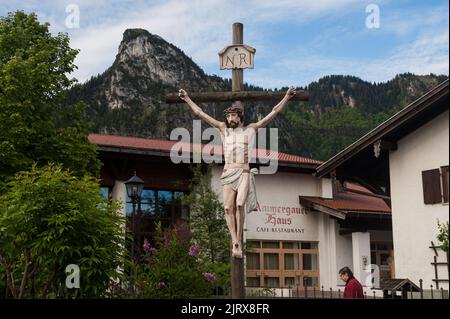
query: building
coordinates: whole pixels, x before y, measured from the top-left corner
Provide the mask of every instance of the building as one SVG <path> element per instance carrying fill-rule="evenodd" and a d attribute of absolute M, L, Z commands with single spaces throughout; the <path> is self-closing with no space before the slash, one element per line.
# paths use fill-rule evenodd
<path fill-rule="evenodd" d="M 303 291 L 304 286 L 337 290 L 344 287 L 338 276 L 338 270 L 344 266 L 354 267 L 359 278 L 365 279 L 368 274 L 363 269 L 373 261 L 383 267 L 383 276 L 391 276 L 392 271 L 388 263 L 392 253 L 392 241 L 390 209 L 382 199 L 373 197 L 370 191 L 357 185 L 349 185 L 345 188 L 333 184 L 331 178 L 315 176 L 316 170 L 322 162 L 304 157 L 274 152 L 268 155 L 261 151 L 257 158 L 272 157 L 278 158 L 278 171 L 273 175 L 256 175 L 256 183 L 258 203 L 257 210 L 247 215 L 244 235 L 247 248 L 246 261 L 246 287 L 292 288 Z M 151 237 L 153 230 L 152 221 L 161 220 L 165 226 L 188 217 L 188 209 L 180 204 L 176 198 L 189 191 L 189 180 L 192 176 L 189 163 L 174 164 L 170 158 L 170 151 L 177 141 L 170 141 L 107 135 L 91 134 L 88 139 L 99 147 L 100 158 L 104 165 L 101 171 L 102 191 L 125 203 L 122 213 L 129 216 L 132 210 L 130 201 L 127 197 L 124 182 L 136 172 L 145 181 L 144 198 L 142 207 L 145 212 L 140 230 L 142 236 Z M 211 186 L 222 200 L 222 189 L 219 178 L 222 172 L 222 164 L 211 164 Z"/>
<path fill-rule="evenodd" d="M 371 131 L 338 154 L 317 168 L 317 178 L 330 177 L 344 183 L 351 182 L 363 185 L 388 204 L 392 211 L 392 231 L 394 250 L 395 278 L 410 280 L 417 285 L 422 278 L 424 289 L 431 287 L 448 290 L 448 255 L 433 246 L 437 245 L 436 238 L 438 232 L 437 221 L 448 222 L 449 218 L 448 196 L 449 192 L 449 81 L 446 80 Z"/>

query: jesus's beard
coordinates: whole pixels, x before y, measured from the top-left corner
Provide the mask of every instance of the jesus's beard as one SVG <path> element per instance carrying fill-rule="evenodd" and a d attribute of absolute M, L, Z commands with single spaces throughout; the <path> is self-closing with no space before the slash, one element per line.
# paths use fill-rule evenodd
<path fill-rule="evenodd" d="M 239 123 L 234 121 L 227 121 L 227 127 L 230 128 L 234 129 L 238 127 L 239 125 Z"/>

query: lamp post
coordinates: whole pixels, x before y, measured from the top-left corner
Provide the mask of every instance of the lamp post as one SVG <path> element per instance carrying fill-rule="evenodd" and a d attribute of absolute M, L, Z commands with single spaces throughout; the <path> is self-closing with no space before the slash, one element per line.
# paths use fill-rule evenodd
<path fill-rule="evenodd" d="M 135 258 L 135 251 L 136 237 L 138 246 L 140 239 L 140 234 L 139 230 L 136 235 L 136 217 L 135 219 L 136 211 L 136 202 L 138 205 L 138 214 L 141 210 L 141 197 L 144 186 L 144 181 L 136 175 L 136 172 L 134 172 L 134 176 L 132 176 L 129 180 L 125 182 L 127 194 L 130 199 L 131 199 L 132 203 L 132 224 L 131 229 L 132 227 L 133 238 L 131 246 L 131 257 L 134 262 Z"/>

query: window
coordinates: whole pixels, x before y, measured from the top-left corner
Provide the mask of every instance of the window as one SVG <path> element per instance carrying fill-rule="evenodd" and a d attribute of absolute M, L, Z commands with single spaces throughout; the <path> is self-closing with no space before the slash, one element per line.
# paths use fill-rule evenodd
<path fill-rule="evenodd" d="M 143 216 L 173 219 L 174 217 L 186 219 L 188 218 L 188 213 L 181 203 L 181 197 L 186 194 L 185 192 L 161 190 L 157 190 L 145 188 L 143 189 L 141 203 L 141 208 Z M 126 209 L 127 215 L 131 215 L 133 209 L 131 200 L 127 195 L 127 200 Z M 137 204 L 135 208 L 137 210 Z"/>
<path fill-rule="evenodd" d="M 279 277 L 265 277 L 264 280 L 264 286 L 270 288 L 278 288 L 279 286 Z"/>
<path fill-rule="evenodd" d="M 301 248 L 304 249 L 317 249 L 318 247 L 318 243 L 308 242 L 302 242 L 301 244 Z"/>
<path fill-rule="evenodd" d="M 294 242 L 283 242 L 283 248 L 286 249 L 293 249 L 294 247 Z"/>
<path fill-rule="evenodd" d="M 264 253 L 264 269 L 269 270 L 278 270 L 279 268 L 279 255 L 275 253 Z"/>
<path fill-rule="evenodd" d="M 301 243 L 299 242 L 283 242 L 283 248 L 286 249 L 300 249 L 301 247 Z"/>
<path fill-rule="evenodd" d="M 174 194 L 174 198 L 176 202 L 177 200 L 177 202 L 181 200 L 181 198 L 186 194 L 183 192 L 175 191 Z"/>
<path fill-rule="evenodd" d="M 298 270 L 299 268 L 299 263 L 298 265 L 299 257 L 298 259 L 299 255 L 297 254 L 293 254 L 285 253 L 284 256 L 285 270 Z"/>
<path fill-rule="evenodd" d="M 295 278 L 296 277 L 285 277 L 285 287 L 291 287 L 296 285 Z"/>
<path fill-rule="evenodd" d="M 144 189 L 142 193 L 141 208 L 144 214 L 153 215 L 155 215 L 156 211 L 155 203 L 156 191 L 152 190 Z"/>
<path fill-rule="evenodd" d="M 441 166 L 442 185 L 443 197 L 443 201 L 444 203 L 448 203 L 449 201 L 449 167 L 447 166 L 443 166 L 442 168 Z"/>
<path fill-rule="evenodd" d="M 319 278 L 315 277 L 304 276 L 303 281 L 303 285 L 309 287 L 314 287 L 312 286 L 318 287 L 318 279 Z"/>
<path fill-rule="evenodd" d="M 262 244 L 262 248 L 273 248 L 278 249 L 280 247 L 279 242 L 263 242 Z"/>
<path fill-rule="evenodd" d="M 101 186 L 100 189 L 100 193 L 104 199 L 108 199 L 111 192 L 111 188 L 107 186 Z"/>
<path fill-rule="evenodd" d="M 152 245 L 156 229 L 156 225 L 155 221 L 160 222 L 163 229 L 165 229 L 179 220 L 183 220 L 188 221 L 189 215 L 189 208 L 181 203 L 181 197 L 185 194 L 184 192 L 144 188 L 142 192 L 140 206 L 142 215 L 135 214 L 133 216 L 133 204 L 131 200 L 127 195 L 126 203 L 127 227 L 135 233 L 137 237 L 137 242 L 142 243 L 145 237 Z M 139 208 L 138 204 L 135 204 L 134 211 L 137 214 Z M 139 243 L 138 247 L 143 247 Z"/>
<path fill-rule="evenodd" d="M 258 253 L 247 253 L 246 256 L 246 263 L 247 269 L 252 270 L 259 270 L 260 268 L 260 257 Z"/>
<path fill-rule="evenodd" d="M 158 191 L 158 197 L 157 195 L 158 201 L 158 213 L 162 216 L 167 217 L 165 218 L 171 217 L 171 206 L 173 198 L 173 195 L 171 191 Z"/>
<path fill-rule="evenodd" d="M 152 216 L 156 214 L 155 204 L 156 190 L 145 189 L 142 191 L 141 200 L 141 209 L 143 214 Z M 133 205 L 131 199 L 130 199 L 127 194 L 127 198 L 126 211 L 127 215 L 131 215 L 133 211 Z M 135 208 L 135 212 L 138 208 L 137 203 L 135 207 Z"/>
<path fill-rule="evenodd" d="M 303 270 L 317 270 L 317 254 L 303 254 Z"/>
<path fill-rule="evenodd" d="M 423 192 L 424 204 L 434 204 L 442 202 L 441 183 L 441 175 L 439 169 L 434 169 L 430 170 L 422 171 Z"/>
<path fill-rule="evenodd" d="M 258 241 L 247 241 L 246 243 L 246 247 L 250 249 L 253 248 L 260 248 L 260 242 Z"/>
<path fill-rule="evenodd" d="M 379 272 L 380 278 L 389 278 L 389 279 L 394 277 L 394 273 L 393 250 L 393 246 L 392 242 L 377 242 L 379 243 L 373 242 L 375 243 L 371 243 L 371 264 L 376 264 L 379 268 L 380 274 Z"/>
<path fill-rule="evenodd" d="M 296 287 L 296 289 L 303 289 L 304 284 L 303 279 L 306 276 L 312 279 L 307 279 L 310 286 L 314 284 L 319 285 L 320 276 L 318 262 L 319 247 L 318 242 L 284 241 L 271 241 L 251 239 L 246 242 L 247 253 L 246 254 L 246 274 L 247 278 L 259 278 L 260 284 L 266 287 Z"/>
<path fill-rule="evenodd" d="M 260 278 L 258 277 L 248 277 L 246 278 L 247 282 L 247 286 L 252 287 L 259 287 L 260 285 Z"/>

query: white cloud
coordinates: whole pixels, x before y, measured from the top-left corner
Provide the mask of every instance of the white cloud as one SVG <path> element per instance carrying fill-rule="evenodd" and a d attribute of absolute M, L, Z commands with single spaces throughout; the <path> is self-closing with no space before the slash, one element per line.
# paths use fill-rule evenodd
<path fill-rule="evenodd" d="M 264 21 L 269 24 L 272 21 L 283 21 L 287 19 L 296 21 L 300 23 L 304 23 L 312 19 L 328 14 L 340 11 L 352 11 L 359 7 L 363 7 L 364 2 L 356 0 L 340 0 L 342 1 L 328 0 L 302 1 L 294 0 L 263 1 L 258 0 L 254 0 L 245 8 L 250 8 L 254 14 L 252 19 L 255 21 Z"/>
<path fill-rule="evenodd" d="M 250 1 L 244 2 L 236 0 L 230 1 L 222 0 L 202 1 L 198 0 L 190 1 L 184 1 L 170 0 L 150 6 L 142 5 L 115 21 L 108 21 L 71 32 L 72 45 L 82 50 L 75 63 L 80 67 L 74 74 L 79 80 L 83 81 L 96 74 L 105 70 L 113 61 L 124 30 L 128 28 L 144 28 L 181 48 L 187 55 L 192 57 L 196 63 L 207 69 L 218 64 L 217 52 L 226 45 L 231 43 L 231 26 L 233 22 L 239 21 L 252 26 L 254 31 L 245 32 L 245 42 L 257 47 L 258 55 L 264 52 L 264 41 L 257 38 L 262 36 L 258 31 L 270 28 L 270 24 L 290 18 L 301 24 L 318 16 L 344 9 L 353 8 L 357 0 L 345 0 L 337 2 L 329 0 L 307 1 L 295 1 L 291 0 L 277 1 Z M 84 19 L 82 10 L 82 21 Z"/>
<path fill-rule="evenodd" d="M 304 86 L 326 75 L 334 74 L 349 75 L 354 75 L 371 82 L 383 82 L 393 78 L 398 73 L 411 72 L 420 75 L 432 73 L 449 75 L 449 32 L 447 28 L 438 32 L 428 32 L 420 34 L 413 43 L 402 45 L 398 47 L 385 56 L 374 59 L 354 58 L 350 59 L 308 54 L 283 59 L 274 64 L 270 69 L 275 70 L 282 70 L 282 75 L 271 76 L 267 71 L 257 70 L 247 75 L 246 81 L 269 88 L 293 85 Z"/>
<path fill-rule="evenodd" d="M 244 22 L 244 42 L 257 48 L 257 59 L 255 69 L 245 71 L 245 81 L 255 85 L 271 88 L 292 85 L 305 85 L 325 75 L 334 74 L 353 74 L 370 81 L 384 81 L 401 72 L 412 72 L 422 74 L 431 72 L 448 74 L 448 11 L 433 7 L 425 12 L 413 8 L 405 10 L 389 11 L 389 1 L 376 1 L 381 7 L 381 33 L 398 35 L 396 42 L 401 42 L 403 36 L 407 35 L 415 40 L 408 44 L 402 44 L 388 53 L 380 52 L 380 56 L 372 60 L 362 57 L 335 57 L 329 48 L 330 41 L 340 41 L 344 38 L 350 43 L 351 36 L 365 34 L 366 30 L 351 30 L 345 20 L 350 12 L 361 12 L 362 24 L 365 17 L 365 6 L 372 1 L 348 0 L 319 0 L 311 1 L 289 0 L 268 1 L 256 0 L 241 1 L 235 0 L 183 1 L 179 0 L 155 1 L 136 0 L 132 1 L 81 0 L 47 1 L 28 6 L 21 1 L 9 1 L 7 8 L 26 6 L 28 10 L 37 10 L 42 20 L 51 22 L 53 31 L 70 32 L 71 46 L 82 50 L 75 62 L 79 68 L 74 74 L 81 82 L 92 76 L 102 72 L 113 63 L 124 31 L 128 28 L 142 28 L 159 35 L 180 48 L 207 72 L 229 77 L 229 72 L 219 71 L 217 52 L 231 42 L 231 26 L 233 22 Z M 79 4 L 81 12 L 80 29 L 68 29 L 64 28 L 65 6 L 70 3 Z M 288 37 L 295 37 L 280 48 L 273 48 L 272 35 L 287 21 L 291 27 Z M 319 36 L 308 43 L 297 43 L 296 33 L 302 33 L 302 25 L 317 24 Z M 321 26 L 322 22 L 334 17 L 342 17 L 343 22 L 330 29 Z"/>
<path fill-rule="evenodd" d="M 81 49 L 81 52 L 75 63 L 79 65 L 79 71 L 75 74 L 80 80 L 84 80 L 91 74 L 103 71 L 107 66 L 111 65 L 117 52 L 117 48 L 122 38 L 123 31 L 128 28 L 144 28 L 181 48 L 187 55 L 192 56 L 197 63 L 202 64 L 215 62 L 217 53 L 221 48 L 226 40 L 226 32 L 230 30 L 221 29 L 219 23 L 225 19 L 226 11 L 217 6 L 203 6 L 200 1 L 185 2 L 169 1 L 135 13 L 123 20 L 119 21 L 112 25 L 110 23 L 92 26 L 78 31 L 72 35 L 73 46 Z M 222 1 L 213 1 L 225 7 L 229 5 Z M 229 25 L 225 21 L 224 26 Z"/>
<path fill-rule="evenodd" d="M 405 9 L 401 10 L 397 9 L 393 11 L 381 9 L 381 22 L 380 31 L 392 33 L 400 37 L 417 32 L 417 30 L 433 28 L 447 24 L 448 27 L 448 4 L 443 6 L 428 8 L 419 8 Z"/>

